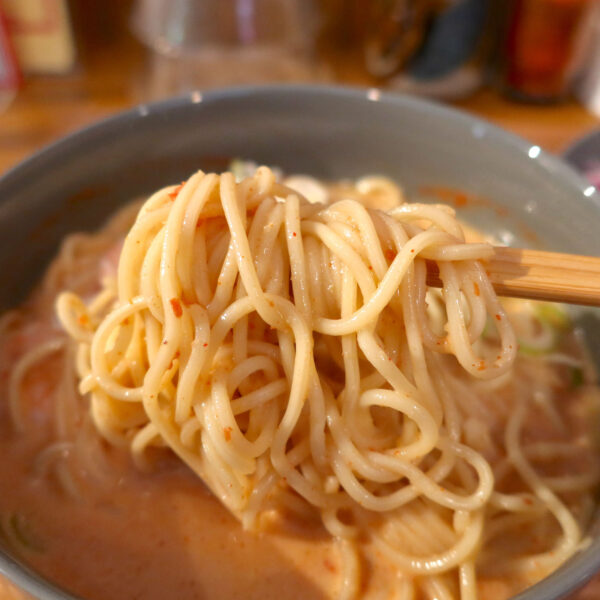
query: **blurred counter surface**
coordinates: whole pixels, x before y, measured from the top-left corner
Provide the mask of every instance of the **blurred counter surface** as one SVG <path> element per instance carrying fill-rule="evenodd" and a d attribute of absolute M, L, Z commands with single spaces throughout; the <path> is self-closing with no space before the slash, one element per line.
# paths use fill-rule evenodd
<path fill-rule="evenodd" d="M 95 45 L 81 44 L 78 64 L 70 74 L 62 76 L 31 77 L 26 79 L 13 102 L 0 113 L 0 174 L 36 150 L 66 134 L 143 101 L 144 76 L 147 71 L 148 53 L 132 36 L 121 37 L 105 39 Z M 588 112 L 574 100 L 547 106 L 517 104 L 506 99 L 493 90 L 483 89 L 467 99 L 453 104 L 458 107 L 484 118 L 553 152 L 559 153 L 575 140 L 600 125 L 600 120 Z M 350 63 L 346 67 L 334 69 L 335 80 L 352 85 L 372 85 L 367 76 Z M 341 63 L 333 58 L 330 62 L 335 65 Z"/>

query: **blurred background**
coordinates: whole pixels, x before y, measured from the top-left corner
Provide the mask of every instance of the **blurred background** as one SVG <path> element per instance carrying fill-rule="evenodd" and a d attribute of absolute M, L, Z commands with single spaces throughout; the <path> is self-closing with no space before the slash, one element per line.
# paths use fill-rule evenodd
<path fill-rule="evenodd" d="M 600 125 L 600 0 L 101 0 L 0 0 L 0 172 L 54 138 L 122 109 L 169 96 L 230 85 L 306 82 L 350 84 L 430 97 L 474 112 L 555 152 L 563 150 L 576 139 Z"/>

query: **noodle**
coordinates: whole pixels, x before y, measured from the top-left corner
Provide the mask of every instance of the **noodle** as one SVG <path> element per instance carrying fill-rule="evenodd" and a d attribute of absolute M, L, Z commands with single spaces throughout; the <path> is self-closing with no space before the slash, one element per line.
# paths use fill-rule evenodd
<path fill-rule="evenodd" d="M 308 185 L 312 202 L 263 167 L 237 183 L 232 174 L 194 174 L 183 185 L 159 190 L 142 205 L 119 251 L 118 272 L 105 275 L 98 290 L 85 269 L 65 285 L 77 262 L 108 251 L 131 222 L 133 208 L 120 216 L 95 241 L 72 237 L 47 277 L 43 298 L 58 288 L 57 315 L 68 337 L 56 336 L 20 358 L 11 375 L 9 405 L 15 427 L 26 433 L 27 419 L 21 392 L 25 375 L 37 362 L 59 353 L 65 367 L 57 410 L 57 437 L 38 458 L 39 473 L 55 469 L 72 496 L 84 493 L 76 474 L 62 463 L 79 460 L 78 444 L 89 443 L 88 457 L 101 454 L 69 418 L 80 400 L 71 391 L 75 374 L 86 400 L 88 424 L 111 446 L 127 449 L 138 468 L 151 471 L 159 453 L 169 449 L 194 471 L 247 530 L 269 529 L 269 513 L 302 515 L 317 510 L 326 529 L 336 540 L 342 566 L 338 598 L 358 598 L 365 588 L 364 564 L 380 560 L 391 566 L 398 579 L 388 597 L 476 599 L 479 577 L 498 572 L 529 583 L 553 570 L 581 546 L 583 521 L 574 516 L 575 507 L 585 505 L 599 474 L 586 455 L 580 472 L 551 471 L 540 465 L 578 456 L 564 428 L 562 412 L 549 400 L 536 404 L 528 390 L 532 371 L 554 363 L 577 369 L 582 360 L 554 351 L 546 364 L 535 358 L 513 365 L 519 344 L 505 309 L 497 298 L 481 263 L 492 251 L 486 243 L 466 243 L 462 229 L 448 207 L 402 203 L 401 191 L 385 178 L 364 178 L 333 202 L 324 186 L 298 177 L 289 184 Z M 556 425 L 550 438 L 524 440 L 522 429 L 532 413 Z M 532 539 L 539 528 L 552 532 L 545 546 L 529 541 L 519 548 L 512 537 L 525 530 Z M 436 261 L 443 284 L 441 293 L 426 286 L 427 261 Z M 99 481 L 108 476 L 101 456 L 91 468 Z M 508 552 L 494 554 L 494 543 L 505 534 Z M 82 259 L 77 244 L 87 245 Z"/>

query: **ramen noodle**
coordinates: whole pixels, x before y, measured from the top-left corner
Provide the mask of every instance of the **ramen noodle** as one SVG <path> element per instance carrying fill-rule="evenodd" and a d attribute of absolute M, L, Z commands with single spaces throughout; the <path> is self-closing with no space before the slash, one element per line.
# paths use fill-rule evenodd
<path fill-rule="evenodd" d="M 406 203 L 400 188 L 381 176 L 328 185 L 303 175 L 286 178 L 263 166 L 250 173 L 196 173 L 180 185 L 167 187 L 118 213 L 100 233 L 69 235 L 38 289 L 24 307 L 6 314 L 0 323 L 4 375 L 2 460 L 6 465 L 0 509 L 4 541 L 42 573 L 88 598 L 196 596 L 200 588 L 211 597 L 456 598 L 506 598 L 547 575 L 586 544 L 599 465 L 593 437 L 598 400 L 594 371 L 566 313 L 560 306 L 497 298 L 483 267 L 493 248 L 482 240 L 468 240 L 452 209 L 442 205 Z M 427 264 L 435 261 L 444 287 L 439 290 L 427 286 Z M 191 564 L 187 581 L 180 580 L 182 557 Z M 285 585 L 273 572 L 294 573 Z M 261 580 L 248 586 L 249 571 Z"/>

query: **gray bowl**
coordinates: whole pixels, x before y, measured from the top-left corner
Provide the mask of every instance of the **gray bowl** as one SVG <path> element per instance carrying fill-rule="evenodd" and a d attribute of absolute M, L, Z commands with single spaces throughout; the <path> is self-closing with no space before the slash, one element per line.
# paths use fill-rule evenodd
<path fill-rule="evenodd" d="M 70 231 L 96 228 L 118 205 L 167 184 L 180 181 L 196 169 L 223 170 L 231 157 L 247 158 L 292 172 L 303 172 L 330 179 L 376 173 L 398 179 L 413 198 L 427 187 L 457 187 L 476 198 L 463 214 L 473 224 L 515 244 L 536 245 L 561 251 L 600 255 L 600 195 L 564 163 L 531 144 L 464 113 L 420 100 L 368 90 L 326 87 L 290 86 L 234 89 L 207 93 L 196 92 L 184 97 L 133 109 L 76 133 L 48 147 L 8 172 L 0 181 L 0 311 L 21 301 L 55 252 L 62 237 Z M 518 596 L 519 600 L 557 600 L 583 584 L 600 568 L 600 538 L 552 575 Z M 51 600 L 74 598 L 47 583 L 0 549 L 0 572 L 39 598 Z"/>

